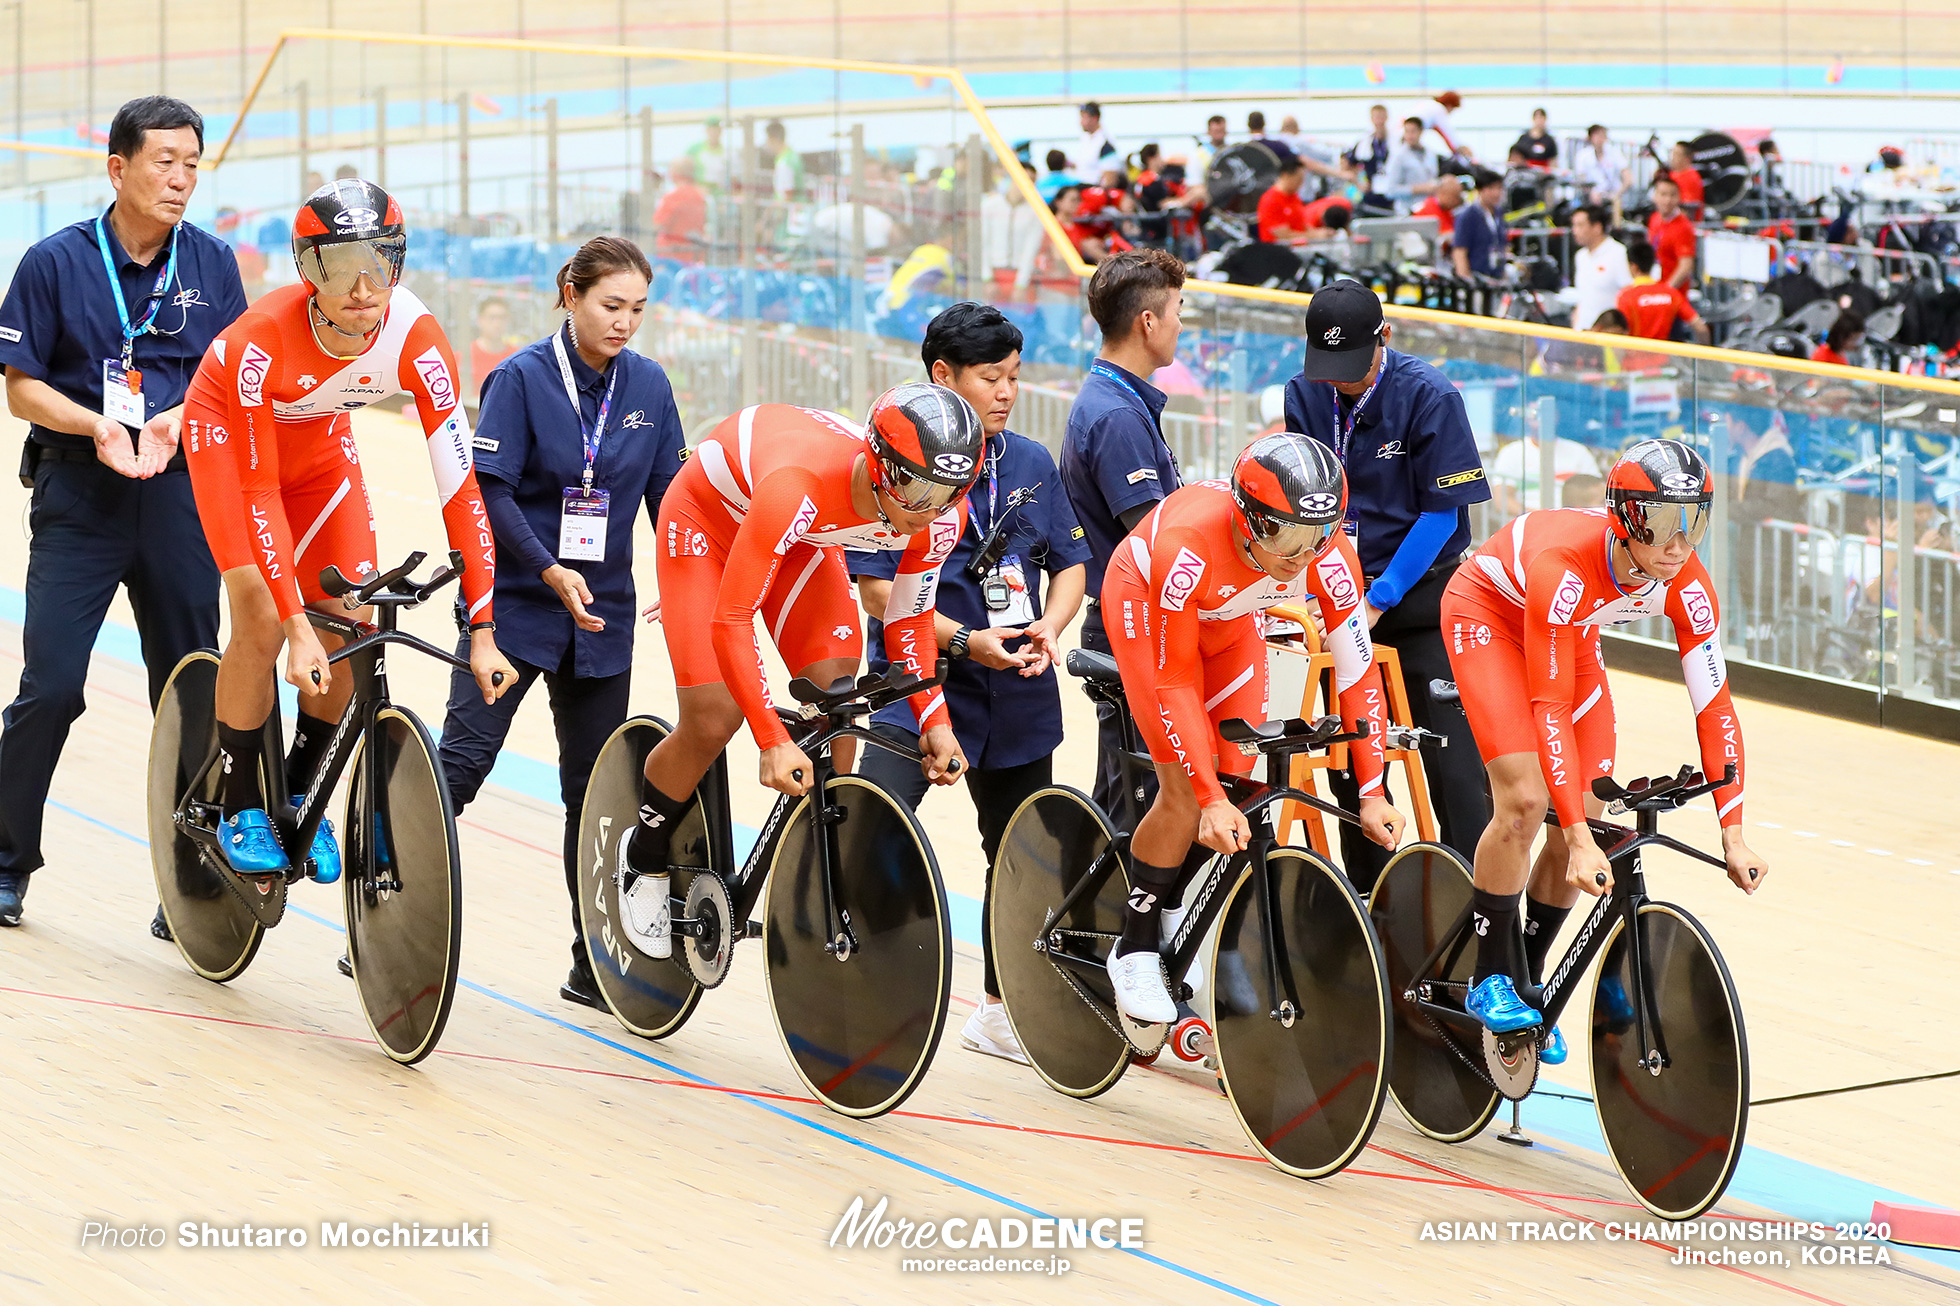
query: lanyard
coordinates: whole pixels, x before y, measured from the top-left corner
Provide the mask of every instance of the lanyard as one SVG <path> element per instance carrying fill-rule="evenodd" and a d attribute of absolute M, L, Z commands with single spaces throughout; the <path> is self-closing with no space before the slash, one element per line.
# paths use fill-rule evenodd
<path fill-rule="evenodd" d="M 594 467 L 620 368 L 616 358 L 593 426 L 588 429 L 585 424 L 562 331 L 552 336 L 557 362 L 574 417 L 579 426 L 584 454 L 583 488 L 588 491 L 592 488 Z"/>
<path fill-rule="evenodd" d="M 154 322 L 160 311 L 164 294 L 175 275 L 177 254 L 177 228 L 172 228 L 166 265 L 149 297 L 148 307 L 141 321 L 132 326 L 115 266 L 111 255 L 103 215 L 98 215 L 95 224 L 99 248 L 120 322 L 122 334 L 121 363 L 125 370 L 133 368 L 133 342 L 136 337 L 147 332 L 154 333 Z"/>
<path fill-rule="evenodd" d="M 1384 351 L 1383 363 L 1375 379 L 1356 401 L 1345 425 L 1342 420 L 1339 391 L 1332 392 L 1333 424 L 1337 456 L 1345 466 L 1349 444 L 1362 415 L 1365 406 L 1380 384 L 1388 369 L 1388 360 Z"/>
<path fill-rule="evenodd" d="M 1175 453 L 1171 451 L 1163 436 L 1161 419 L 1157 417 L 1136 386 L 1120 371 L 1099 358 L 1091 366 L 1091 372 L 1119 384 L 1135 396 L 1151 418 L 1153 426 L 1170 457 L 1174 473 L 1179 471 Z"/>
<path fill-rule="evenodd" d="M 990 449 L 985 459 L 987 479 L 987 525 L 982 525 L 978 513 L 970 510 L 969 515 L 979 539 L 984 540 L 988 528 L 997 518 L 998 465 L 1005 447 L 1005 437 L 1003 433 L 998 449 Z"/>

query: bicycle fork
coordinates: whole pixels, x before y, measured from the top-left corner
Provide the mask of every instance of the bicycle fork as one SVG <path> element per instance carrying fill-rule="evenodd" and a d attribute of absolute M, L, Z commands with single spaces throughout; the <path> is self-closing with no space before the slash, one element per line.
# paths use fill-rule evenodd
<path fill-rule="evenodd" d="M 836 904 L 833 871 L 838 855 L 836 828 L 847 817 L 847 809 L 832 802 L 829 784 L 836 774 L 826 750 L 813 760 L 816 771 L 816 783 L 812 792 L 812 813 L 825 925 L 825 951 L 840 962 L 848 962 L 859 946 L 852 925 L 849 909 Z"/>

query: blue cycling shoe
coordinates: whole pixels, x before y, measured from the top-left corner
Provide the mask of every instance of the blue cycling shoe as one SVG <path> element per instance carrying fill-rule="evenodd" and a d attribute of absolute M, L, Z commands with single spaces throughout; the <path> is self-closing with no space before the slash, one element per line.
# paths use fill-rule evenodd
<path fill-rule="evenodd" d="M 313 878 L 319 884 L 333 884 L 340 878 L 342 867 L 341 855 L 330 818 L 323 817 L 311 845 L 310 856 L 316 868 Z M 306 795 L 300 795 L 293 798 L 295 808 L 299 807 Z"/>
<path fill-rule="evenodd" d="M 1494 1033 L 1510 1033 L 1542 1024 L 1542 1015 L 1519 997 L 1510 976 L 1499 974 L 1489 976 L 1472 989 L 1465 1002 L 1466 1009 Z"/>
<path fill-rule="evenodd" d="M 290 869 L 290 862 L 279 841 L 265 809 L 246 809 L 218 825 L 219 846 L 231 869 L 239 875 L 260 875 L 282 873 Z"/>
<path fill-rule="evenodd" d="M 1564 1063 L 1568 1056 L 1568 1047 L 1561 1032 L 1554 1026 L 1539 1053 L 1540 1063 L 1546 1065 L 1559 1065 Z"/>
<path fill-rule="evenodd" d="M 1609 1025 L 1623 1029 L 1635 1023 L 1636 1015 L 1622 982 L 1618 976 L 1603 976 L 1599 982 L 1599 999 L 1605 1011 Z"/>

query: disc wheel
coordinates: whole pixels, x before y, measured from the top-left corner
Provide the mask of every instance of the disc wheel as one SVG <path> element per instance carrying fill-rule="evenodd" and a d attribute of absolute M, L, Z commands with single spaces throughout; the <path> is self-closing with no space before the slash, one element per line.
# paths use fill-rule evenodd
<path fill-rule="evenodd" d="M 1615 922 L 1595 984 L 1591 1015 L 1592 1072 L 1597 1113 L 1610 1157 L 1639 1202 L 1666 1220 L 1689 1220 L 1708 1210 L 1723 1194 L 1743 1149 L 1749 1092 L 1747 1044 L 1739 1001 L 1725 963 L 1703 925 L 1672 903 L 1648 902 L 1638 914 L 1644 964 L 1649 982 L 1648 1039 L 1668 1060 L 1656 1073 L 1642 1062 L 1644 1053 L 1632 1003 L 1638 1003 L 1624 918 Z"/>
<path fill-rule="evenodd" d="M 228 872 L 177 827 L 175 813 L 190 784 L 215 753 L 217 745 L 214 700 L 219 657 L 208 650 L 189 653 L 171 673 L 156 711 L 149 758 L 148 825 L 154 875 L 164 916 L 182 956 L 197 975 L 216 982 L 228 981 L 244 971 L 254 958 L 265 931 L 239 894 L 224 882 Z M 220 776 L 214 766 L 206 774 L 196 798 L 217 807 Z"/>
<path fill-rule="evenodd" d="M 1385 866 L 1370 898 L 1370 912 L 1383 952 L 1394 1023 L 1390 1090 L 1398 1107 L 1420 1133 L 1450 1144 L 1471 1139 L 1487 1125 L 1499 1106 L 1500 1096 L 1472 1067 L 1482 1063 L 1482 1043 L 1475 1035 L 1430 1020 L 1407 995 L 1417 970 L 1451 928 L 1471 899 L 1471 871 L 1458 854 L 1443 845 L 1416 842 L 1402 849 Z M 1429 978 L 1468 982 L 1475 964 L 1474 948 L 1466 944 L 1446 972 Z"/>
<path fill-rule="evenodd" d="M 347 868 L 343 879 L 350 962 L 366 1019 L 387 1055 L 402 1064 L 416 1064 L 435 1050 L 453 1006 L 458 972 L 462 918 L 460 864 L 454 818 L 437 750 L 422 722 L 404 708 L 382 707 L 362 739 L 351 774 L 344 826 Z"/>
<path fill-rule="evenodd" d="M 813 795 L 804 797 L 781 828 L 764 893 L 766 984 L 777 1027 L 799 1078 L 831 1110 L 861 1119 L 878 1116 L 899 1106 L 920 1083 L 939 1046 L 950 994 L 952 949 L 945 891 L 931 850 L 912 812 L 870 779 L 836 776 L 821 797 L 842 814 L 833 827 L 832 893 L 841 933 L 846 925 L 853 941 L 847 950 L 825 951 L 837 938 L 827 936 Z"/>
<path fill-rule="evenodd" d="M 1270 991 L 1274 970 L 1266 925 L 1257 902 L 1259 884 L 1250 867 L 1241 875 L 1224 909 L 1211 983 L 1218 1062 L 1229 1100 L 1254 1143 L 1273 1165 L 1296 1177 L 1316 1179 L 1336 1173 L 1360 1154 L 1378 1121 L 1387 1088 L 1391 1024 L 1386 973 L 1368 915 L 1345 878 L 1329 861 L 1306 849 L 1278 846 L 1267 855 L 1271 926 L 1280 988 Z"/>
<path fill-rule="evenodd" d="M 620 1025 L 643 1038 L 669 1037 L 685 1023 L 699 1003 L 702 989 L 683 966 L 684 937 L 674 937 L 674 956 L 656 959 L 638 950 L 628 929 L 615 873 L 620 842 L 637 825 L 641 779 L 646 756 L 671 727 L 656 718 L 640 716 L 622 723 L 604 745 L 591 773 L 579 825 L 578 907 L 580 923 L 597 986 Z M 686 902 L 694 875 L 710 873 L 709 835 L 701 801 L 697 795 L 674 826 L 668 861 L 674 867 L 669 896 Z"/>
<path fill-rule="evenodd" d="M 991 882 L 988 918 L 997 976 L 1012 1027 L 1033 1068 L 1056 1091 L 1078 1098 L 1093 1098 L 1114 1086 L 1131 1061 L 1131 1048 L 1117 1031 L 1111 986 L 1101 967 L 1113 938 L 1121 932 L 1128 884 L 1120 859 L 1092 899 L 1076 904 L 1066 917 L 1050 924 L 1049 916 L 1116 838 L 1112 826 L 1092 799 L 1068 787 L 1050 787 L 1030 795 L 1011 818 L 1001 842 Z M 1058 941 L 1070 954 L 1099 963 L 1091 973 L 1064 972 L 1049 958 Z"/>

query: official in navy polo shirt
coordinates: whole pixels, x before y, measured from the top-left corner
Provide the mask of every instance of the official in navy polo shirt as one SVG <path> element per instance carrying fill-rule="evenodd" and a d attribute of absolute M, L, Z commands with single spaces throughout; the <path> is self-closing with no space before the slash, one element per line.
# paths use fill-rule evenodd
<path fill-rule="evenodd" d="M 0 365 L 4 365 L 9 409 L 31 423 L 20 471 L 31 488 L 23 670 L 17 694 L 0 725 L 0 925 L 18 924 L 27 875 L 44 864 L 42 814 L 54 770 L 73 722 L 82 712 L 90 652 L 117 587 L 126 585 L 143 647 L 153 708 L 182 656 L 217 644 L 219 577 L 199 523 L 178 439 L 184 393 L 207 347 L 247 306 L 235 258 L 227 245 L 183 219 L 196 185 L 204 134 L 201 115 L 178 99 L 148 97 L 123 104 L 110 126 L 107 172 L 117 200 L 103 215 L 62 229 L 27 249 L 0 309 Z M 163 932 L 160 909 L 151 928 Z"/>
<path fill-rule="evenodd" d="M 976 810 L 988 879 L 1008 821 L 1029 794 L 1052 783 L 1052 754 L 1063 738 L 1063 725 L 1055 663 L 1062 634 L 1081 606 L 1090 551 L 1061 486 L 1054 462 L 1043 445 L 1007 430 L 1017 392 L 1023 334 L 995 308 L 965 301 L 942 310 L 928 326 L 921 350 L 931 381 L 957 391 L 980 414 L 987 437 L 982 475 L 969 494 L 969 525 L 942 567 L 936 601 L 938 642 L 951 663 L 944 690 L 952 727 L 971 766 L 964 779 Z M 1001 1001 L 983 904 L 984 992 L 962 1032 L 963 1047 L 1025 1062 Z M 847 557 L 870 621 L 866 640 L 874 670 L 885 665 L 879 622 L 901 554 L 851 551 Z M 929 787 L 918 763 L 874 746 L 862 751 L 859 768 L 915 808 Z M 909 748 L 917 747 L 918 728 L 907 703 L 899 702 L 873 715 L 873 728 Z M 1050 577 L 1044 603 L 1041 577 Z"/>
<path fill-rule="evenodd" d="M 1422 761 L 1443 841 L 1469 858 L 1490 815 L 1477 750 L 1460 708 L 1431 703 L 1429 682 L 1452 678 L 1439 621 L 1440 596 L 1470 542 L 1467 506 L 1491 497 L 1461 394 L 1435 366 L 1389 347 L 1392 331 L 1374 291 L 1344 278 L 1314 294 L 1306 315 L 1303 369 L 1284 392 L 1287 428 L 1329 444 L 1343 460 L 1349 484 L 1348 530 L 1354 538 L 1367 585 L 1364 608 L 1375 643 L 1397 649 L 1414 724 L 1449 737 L 1449 745 L 1425 744 Z M 1343 857 L 1351 880 L 1366 893 L 1387 855 L 1364 839 L 1347 840 L 1343 826 Z M 1334 774 L 1334 792 L 1351 810 L 1359 798 L 1350 773 Z"/>
<path fill-rule="evenodd" d="M 1082 646 L 1097 652 L 1111 651 L 1097 605 L 1104 572 L 1119 542 L 1180 482 L 1177 464 L 1162 434 L 1161 418 L 1167 397 L 1145 379 L 1174 360 L 1181 324 L 1182 263 L 1165 251 L 1135 248 L 1100 262 L 1087 290 L 1090 310 L 1102 333 L 1103 345 L 1076 397 L 1067 420 L 1061 463 L 1062 480 L 1091 550 L 1088 574 L 1089 613 L 1083 625 Z M 1092 796 L 1119 828 L 1127 828 L 1129 807 L 1122 801 L 1121 732 L 1114 708 L 1099 703 L 1098 771 Z M 1156 784 L 1152 771 L 1137 794 L 1137 813 L 1146 809 Z"/>
<path fill-rule="evenodd" d="M 597 754 L 628 713 L 635 605 L 632 535 L 641 505 L 652 522 L 666 488 L 679 470 L 684 437 L 668 378 L 659 364 L 625 347 L 645 315 L 651 268 L 631 241 L 601 236 L 584 243 L 557 276 L 566 325 L 501 362 L 485 380 L 475 434 L 475 468 L 497 544 L 495 600 L 498 645 L 518 670 L 518 680 L 495 704 L 485 704 L 473 679 L 459 671 L 454 677 L 440 747 L 453 805 L 459 813 L 476 796 L 503 745 L 520 702 L 541 677 L 546 685 L 559 743 L 560 788 L 565 810 L 563 864 L 572 906 L 573 966 L 560 996 L 602 1009 L 578 922 L 576 838 L 585 791 Z"/>

